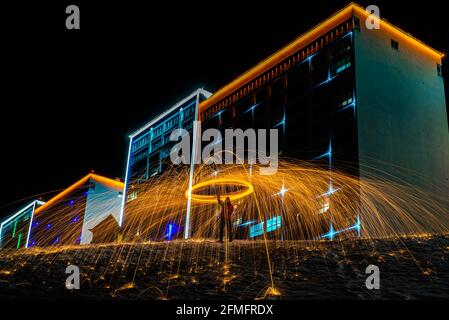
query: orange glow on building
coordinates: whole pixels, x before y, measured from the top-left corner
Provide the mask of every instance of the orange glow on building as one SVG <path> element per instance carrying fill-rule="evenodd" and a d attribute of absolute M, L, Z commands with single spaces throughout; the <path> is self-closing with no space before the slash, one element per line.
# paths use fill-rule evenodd
<path fill-rule="evenodd" d="M 214 93 L 211 97 L 199 104 L 199 108 L 200 112 L 209 108 L 251 81 L 258 76 L 269 70 L 308 44 L 316 40 L 330 30 L 336 27 L 353 16 L 357 16 L 360 18 L 367 18 L 370 14 L 362 7 L 355 3 L 351 3 L 342 9 L 302 35 L 286 46 L 264 60 Z M 411 35 L 381 18 L 380 19 L 380 29 L 386 30 L 399 39 L 408 43 L 417 50 L 428 56 L 436 62 L 440 63 L 444 54 L 432 48 Z"/>
<path fill-rule="evenodd" d="M 436 62 L 440 63 L 442 58 L 444 57 L 444 54 L 429 46 L 416 38 L 410 34 L 395 26 L 384 19 L 380 18 L 380 29 L 385 30 L 397 37 L 401 40 L 408 43 L 417 50 L 433 59 Z M 362 7 L 352 2 L 350 5 L 353 11 L 354 15 L 359 15 L 365 18 L 369 17 L 369 13 Z"/>

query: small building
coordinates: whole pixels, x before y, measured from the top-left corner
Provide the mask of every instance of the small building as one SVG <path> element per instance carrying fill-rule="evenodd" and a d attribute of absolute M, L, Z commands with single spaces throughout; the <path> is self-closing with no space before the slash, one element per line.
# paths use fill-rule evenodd
<path fill-rule="evenodd" d="M 95 239 L 92 230 L 103 223 L 103 221 L 113 219 L 118 225 L 123 188 L 124 184 L 120 181 L 114 180 L 91 173 L 87 175 L 63 191 L 35 210 L 31 220 L 29 242 L 29 246 L 36 246 L 40 247 L 64 245 L 91 244 L 94 240 L 97 243 L 110 241 L 111 237 L 110 233 L 116 234 L 119 230 L 111 230 L 109 228 L 101 233 L 98 228 L 95 234 Z"/>
<path fill-rule="evenodd" d="M 9 217 L 0 224 L 0 248 L 14 248 L 18 249 L 28 247 L 30 227 L 30 222 L 34 213 L 36 209 L 45 204 L 43 201 L 35 200 L 25 206 Z"/>

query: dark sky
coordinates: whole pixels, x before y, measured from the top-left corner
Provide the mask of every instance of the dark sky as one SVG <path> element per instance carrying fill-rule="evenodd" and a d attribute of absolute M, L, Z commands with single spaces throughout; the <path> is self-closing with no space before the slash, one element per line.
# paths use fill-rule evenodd
<path fill-rule="evenodd" d="M 273 1 L 265 4 L 261 1 L 214 1 L 202 2 L 184 1 L 182 5 L 172 1 L 138 3 L 130 1 L 115 2 L 107 1 L 56 1 L 52 4 L 43 0 L 11 5 L 2 4 L 1 39 L 1 87 L 0 91 L 1 121 L 0 131 L 2 180 L 0 198 L 0 217 L 9 214 L 27 198 L 66 187 L 92 170 L 109 177 L 123 177 L 127 142 L 126 136 L 184 95 L 200 86 L 213 92 L 256 63 L 283 46 L 349 2 L 345 1 Z M 359 1 L 360 5 L 378 4 L 383 17 L 436 48 L 449 54 L 449 26 L 445 12 L 437 2 L 427 1 L 425 6 L 412 6 L 409 1 L 373 1 Z M 78 4 L 81 12 L 81 30 L 65 30 L 65 7 L 70 4 Z"/>

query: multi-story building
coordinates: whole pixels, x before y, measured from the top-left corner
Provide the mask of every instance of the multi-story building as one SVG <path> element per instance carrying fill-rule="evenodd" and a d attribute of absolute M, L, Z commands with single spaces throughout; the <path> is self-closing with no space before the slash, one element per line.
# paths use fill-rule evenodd
<path fill-rule="evenodd" d="M 279 128 L 280 155 L 321 162 L 331 170 L 341 170 L 362 178 L 392 174 L 397 176 L 400 170 L 407 174 L 400 177 L 415 186 L 449 193 L 449 135 L 441 64 L 443 55 L 385 20 L 379 19 L 379 29 L 369 29 L 365 22 L 373 17 L 363 8 L 355 4 L 350 4 L 262 62 L 229 83 L 199 106 L 203 130 L 209 128 Z M 330 179 L 328 195 L 333 193 L 332 183 Z M 359 221 L 354 213 L 354 225 L 358 225 Z"/>
<path fill-rule="evenodd" d="M 97 243 L 113 241 L 117 237 L 119 229 L 119 221 L 122 196 L 124 185 L 121 181 L 111 179 L 91 173 L 87 175 L 55 196 L 35 210 L 29 222 L 29 236 L 28 247 L 39 247 Z M 94 229 L 102 231 L 94 234 Z"/>
<path fill-rule="evenodd" d="M 363 179 L 378 175 L 398 174 L 400 170 L 410 174 L 400 177 L 413 185 L 440 192 L 449 192 L 449 135 L 441 63 L 444 55 L 383 19 L 377 19 L 379 28 L 368 28 L 365 21 L 375 18 L 362 7 L 352 3 L 232 81 L 203 101 L 196 99 L 199 114 L 189 120 L 198 119 L 202 121 L 202 129 L 215 128 L 222 130 L 229 128 L 279 129 L 280 156 L 292 157 L 321 164 L 330 170 L 340 170 Z M 131 136 L 126 182 L 145 180 L 164 169 L 160 159 L 169 154 L 169 148 L 164 152 L 165 132 L 155 130 L 172 119 L 182 127 L 181 119 L 175 118 L 181 105 L 177 105 Z M 270 228 L 267 232 L 281 229 L 282 217 L 273 215 L 253 225 L 242 222 L 249 230 L 250 238 L 264 234 L 256 228 Z M 186 239 L 191 235 L 189 206 L 187 205 L 184 232 Z M 354 212 L 353 229 L 350 225 L 346 230 L 360 230 L 360 220 Z M 128 185 L 127 197 L 130 201 L 135 196 Z M 328 192 L 329 198 L 334 190 L 330 178 Z M 340 231 L 334 230 L 327 235 L 332 238 Z"/>
<path fill-rule="evenodd" d="M 188 131 L 191 136 L 194 120 L 198 119 L 198 105 L 212 94 L 205 90 L 200 88 L 190 94 L 176 103 L 165 112 L 160 115 L 129 136 L 129 148 L 126 167 L 125 188 L 125 194 L 122 205 L 122 217 L 120 221 L 121 227 L 126 202 L 132 201 L 138 196 L 138 192 L 135 186 L 140 183 L 144 182 L 162 172 L 170 162 L 170 151 L 174 144 L 170 139 L 170 135 L 174 129 L 184 129 Z"/>

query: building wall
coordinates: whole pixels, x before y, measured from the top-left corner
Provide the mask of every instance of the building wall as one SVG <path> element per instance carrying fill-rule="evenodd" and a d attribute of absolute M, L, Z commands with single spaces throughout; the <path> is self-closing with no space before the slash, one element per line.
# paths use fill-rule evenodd
<path fill-rule="evenodd" d="M 112 216 L 116 222 L 118 227 L 120 216 L 121 201 L 122 199 L 121 194 L 123 190 L 119 188 L 114 188 L 98 182 L 91 180 L 91 183 L 95 183 L 95 188 L 87 194 L 87 198 L 83 223 L 80 244 L 90 244 L 94 239 L 94 234 L 90 231 L 103 222 L 108 216 Z M 113 232 L 113 230 L 104 230 L 108 233 Z M 95 242 L 101 242 L 101 239 L 95 239 Z M 110 234 L 104 236 L 110 239 Z M 102 235 L 98 235 L 97 237 L 102 237 Z"/>
<path fill-rule="evenodd" d="M 87 202 L 87 195 L 90 191 L 89 184 L 85 183 L 66 196 L 47 208 L 35 214 L 32 222 L 29 247 L 45 247 L 50 246 L 73 245 L 80 244 L 82 226 Z"/>
<path fill-rule="evenodd" d="M 132 139 L 131 155 L 130 162 L 130 178 L 145 180 L 161 172 L 163 164 L 163 160 L 169 158 L 170 151 L 173 144 L 169 139 L 171 132 L 176 129 L 181 128 L 191 131 L 195 113 L 196 101 L 193 97 L 191 100 L 159 121 L 149 128 Z"/>
<path fill-rule="evenodd" d="M 449 191 L 449 135 L 446 110 L 443 78 L 437 74 L 437 63 L 441 64 L 441 60 L 430 54 L 416 48 L 414 44 L 389 31 L 381 26 L 380 30 L 367 30 L 364 21 L 361 17 L 361 30 L 355 32 L 356 89 L 360 177 L 365 179 L 373 174 L 371 167 L 399 176 L 412 184 L 434 190 L 437 182 L 444 190 Z M 399 43 L 399 50 L 392 48 L 391 38 Z"/>
<path fill-rule="evenodd" d="M 279 72 L 251 93 L 229 102 L 226 107 L 214 109 L 214 113 L 204 109 L 202 129 L 217 128 L 221 130 L 224 138 L 224 131 L 229 128 L 253 129 L 278 129 L 279 139 L 279 156 L 309 161 L 326 169 L 343 171 L 357 176 L 357 135 L 354 109 L 355 105 L 354 92 L 355 76 L 354 69 L 352 28 L 347 29 L 343 33 L 339 27 L 329 30 L 333 40 L 305 56 L 286 71 Z M 259 222 L 251 228 L 247 228 L 249 232 L 242 232 L 238 237 L 262 238 L 261 228 L 264 224 L 258 220 L 258 212 L 251 212 L 241 219 L 244 226 L 249 221 Z M 270 223 L 277 220 L 277 212 L 267 212 L 267 228 Z M 323 234 L 327 229 L 329 224 L 328 217 L 322 215 Z M 283 228 L 279 227 L 277 232 L 268 234 L 271 237 L 281 238 Z M 332 191 L 332 185 L 330 180 L 327 189 L 323 189 L 323 194 Z M 347 220 L 348 226 L 353 224 L 356 219 L 356 212 L 352 218 Z M 202 225 L 193 221 L 192 233 L 195 234 L 195 225 Z M 334 30 L 339 30 L 338 38 Z M 195 215 L 202 219 L 205 215 Z M 348 24 L 352 26 L 352 18 Z M 221 142 L 223 149 L 226 144 Z M 284 219 L 279 216 L 279 222 Z M 302 234 L 301 231 L 294 234 Z"/>
<path fill-rule="evenodd" d="M 197 106 L 198 102 L 197 97 L 201 102 L 209 92 L 199 89 L 183 101 L 170 108 L 168 112 L 158 117 L 140 130 L 131 136 L 130 143 L 131 145 L 128 163 L 128 180 L 139 180 L 144 181 L 164 170 L 164 161 L 169 161 L 171 147 L 175 144 L 168 139 L 173 130 L 181 128 L 191 132 L 193 123 L 195 119 Z"/>

